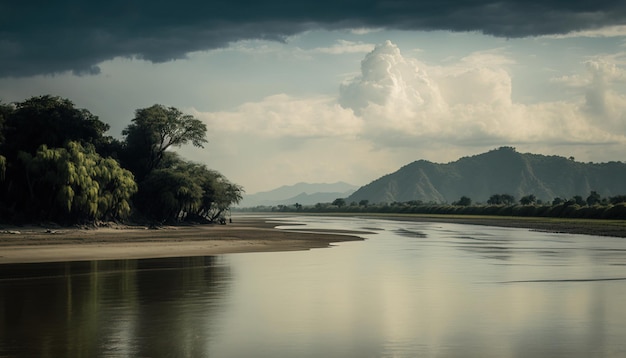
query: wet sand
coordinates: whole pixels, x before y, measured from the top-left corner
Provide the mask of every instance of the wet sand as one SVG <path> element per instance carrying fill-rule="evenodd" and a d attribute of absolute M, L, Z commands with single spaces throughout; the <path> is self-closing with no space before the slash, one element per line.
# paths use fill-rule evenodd
<path fill-rule="evenodd" d="M 246 218 L 227 225 L 206 225 L 172 226 L 155 229 L 133 226 L 120 226 L 92 229 L 29 227 L 0 227 L 0 264 L 18 263 L 74 261 L 195 256 L 205 256 L 232 253 L 281 251 L 305 250 L 328 247 L 333 243 L 363 239 L 349 233 L 338 234 L 317 232 L 293 232 L 276 229 L 277 222 L 267 222 L 262 219 Z"/>

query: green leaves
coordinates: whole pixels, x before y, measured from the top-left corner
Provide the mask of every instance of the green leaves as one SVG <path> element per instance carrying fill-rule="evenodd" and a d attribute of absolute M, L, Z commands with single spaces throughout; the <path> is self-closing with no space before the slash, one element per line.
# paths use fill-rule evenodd
<path fill-rule="evenodd" d="M 242 198 L 243 189 L 239 186 L 231 183 L 219 172 L 209 169 L 203 165 L 184 161 L 174 156 L 168 156 L 167 161 L 168 167 L 153 170 L 141 184 L 140 192 L 137 199 L 137 204 L 149 218 L 159 221 L 180 221 L 190 216 L 208 219 L 212 221 L 216 219 L 233 204 L 238 203 Z"/>
<path fill-rule="evenodd" d="M 156 104 L 150 107 L 137 110 L 135 117 L 132 122 L 122 133 L 125 137 L 126 144 L 123 157 L 126 164 L 140 181 L 160 165 L 166 150 L 171 147 L 179 147 L 191 142 L 194 146 L 201 147 L 206 143 L 206 124 L 190 115 L 186 115 L 176 108 Z"/>
<path fill-rule="evenodd" d="M 32 194 L 32 199 L 46 219 L 68 219 L 77 222 L 118 219 L 127 216 L 130 212 L 129 202 L 132 195 L 138 190 L 132 175 L 128 170 L 122 169 L 116 161 L 109 158 L 104 159 L 97 154 L 93 146 L 83 147 L 79 142 L 69 142 L 65 148 L 49 148 L 45 145 L 41 146 L 34 156 L 24 152 L 19 152 L 19 157 L 23 164 L 27 173 L 29 190 Z"/>
<path fill-rule="evenodd" d="M 0 181 L 4 181 L 5 177 L 6 170 L 6 166 L 7 162 L 6 161 L 6 157 L 0 155 Z"/>
<path fill-rule="evenodd" d="M 40 96 L 16 103 L 14 110 L 8 112 L 4 125 L 5 142 L 3 146 L 7 157 L 13 159 L 15 154 L 20 151 L 24 151 L 33 154 L 40 146 L 44 144 L 52 148 L 61 148 L 70 141 L 76 141 L 84 144 L 89 143 L 97 145 L 104 140 L 103 135 L 110 127 L 85 109 L 77 109 L 70 100 L 53 96 Z"/>
<path fill-rule="evenodd" d="M 22 221 L 52 220 L 61 223 L 73 223 L 100 220 L 117 220 L 129 216 L 133 207 L 153 220 L 180 220 L 190 215 L 213 219 L 218 217 L 233 204 L 241 200 L 243 188 L 231 183 L 219 173 L 203 166 L 182 160 L 169 149 L 188 144 L 201 147 L 206 143 L 206 126 L 203 122 L 172 107 L 157 105 L 137 110 L 134 119 L 123 132 L 124 142 L 103 135 L 110 127 L 85 109 L 77 109 L 70 100 L 52 96 L 40 96 L 9 105 L 0 102 L 0 214 Z"/>

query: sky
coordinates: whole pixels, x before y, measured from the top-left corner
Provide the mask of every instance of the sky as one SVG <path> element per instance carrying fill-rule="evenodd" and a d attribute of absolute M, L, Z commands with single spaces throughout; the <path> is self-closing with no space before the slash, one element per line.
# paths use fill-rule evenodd
<path fill-rule="evenodd" d="M 188 159 L 217 170 L 251 194 L 301 182 L 364 185 L 420 158 L 441 164 L 504 146 L 513 146 L 520 152 L 571 157 L 584 162 L 624 161 L 626 152 L 626 4 L 622 1 L 492 0 L 456 0 L 422 1 L 411 0 L 195 1 L 188 0 L 28 1 L 0 0 L 0 101 L 8 103 L 48 94 L 70 99 L 79 108 L 85 108 L 111 126 L 109 134 L 119 138 L 137 110 L 157 103 L 175 107 L 205 122 L 208 142 L 203 149 L 190 146 L 174 149 Z"/>

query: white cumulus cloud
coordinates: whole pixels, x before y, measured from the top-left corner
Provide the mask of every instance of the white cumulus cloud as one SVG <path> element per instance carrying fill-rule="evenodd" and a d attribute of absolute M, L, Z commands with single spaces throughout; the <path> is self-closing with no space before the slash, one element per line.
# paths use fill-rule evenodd
<path fill-rule="evenodd" d="M 388 41 L 368 53 L 362 62 L 360 75 L 341 85 L 339 101 L 345 108 L 352 109 L 364 122 L 362 136 L 377 142 L 381 145 L 414 146 L 424 142 L 447 142 L 454 146 L 463 143 L 475 145 L 491 145 L 513 143 L 544 143 L 551 142 L 584 143 L 588 144 L 625 141 L 624 131 L 616 132 L 624 122 L 622 118 L 624 98 L 611 89 L 613 84 L 625 78 L 623 69 L 616 65 L 590 61 L 585 79 L 573 76 L 566 81 L 579 83 L 585 90 L 585 100 L 577 99 L 567 102 L 547 102 L 531 105 L 516 103 L 512 100 L 513 82 L 508 67 L 516 62 L 497 51 L 476 52 L 455 63 L 444 66 L 427 66 L 414 59 L 403 56 L 397 46 Z M 604 117 L 602 125 L 598 125 L 597 121 L 599 113 Z"/>
<path fill-rule="evenodd" d="M 359 132 L 363 122 L 350 111 L 343 108 L 336 103 L 335 99 L 321 96 L 314 98 L 295 98 L 285 94 L 278 94 L 264 98 L 263 101 L 246 103 L 238 107 L 235 111 L 221 112 L 200 112 L 192 109 L 192 114 L 206 122 L 210 130 L 221 132 L 240 133 L 252 133 L 260 137 L 273 138 L 306 138 L 352 136 Z"/>
<path fill-rule="evenodd" d="M 509 67 L 517 65 L 502 49 L 472 53 L 455 62 L 446 61 L 445 65 L 429 65 L 402 54 L 396 45 L 387 40 L 365 55 L 358 74 L 339 85 L 337 96 L 294 97 L 284 93 L 270 96 L 256 102 L 245 103 L 231 111 L 213 112 L 192 111 L 193 115 L 208 124 L 210 145 L 216 146 L 222 157 L 210 158 L 213 163 L 241 163 L 241 170 L 233 168 L 232 176 L 241 178 L 251 169 L 260 174 L 257 183 L 266 180 L 269 186 L 275 176 L 291 177 L 298 172 L 302 181 L 323 181 L 348 170 L 352 173 L 343 179 L 368 177 L 393 170 L 410 161 L 423 158 L 435 161 L 455 159 L 460 154 L 478 153 L 502 145 L 514 145 L 520 150 L 553 154 L 558 150 L 579 157 L 590 157 L 585 149 L 597 144 L 607 144 L 607 150 L 618 151 L 626 142 L 626 99 L 620 87 L 626 82 L 626 72 L 617 57 L 606 57 L 588 60 L 585 72 L 554 79 L 553 83 L 575 91 L 578 95 L 566 100 L 530 104 L 516 103 L 512 98 L 514 83 Z"/>

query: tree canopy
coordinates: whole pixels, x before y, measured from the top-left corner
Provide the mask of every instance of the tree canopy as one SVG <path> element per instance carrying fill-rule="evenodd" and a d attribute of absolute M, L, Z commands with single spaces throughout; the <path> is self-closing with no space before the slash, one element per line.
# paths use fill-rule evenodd
<path fill-rule="evenodd" d="M 29 208 L 24 208 L 24 211 L 32 211 L 30 216 L 48 220 L 82 222 L 98 220 L 107 220 L 122 219 L 130 215 L 130 198 L 137 190 L 137 186 L 130 172 L 120 167 L 114 159 L 100 157 L 95 151 L 93 146 L 83 147 L 80 143 L 71 141 L 63 148 L 52 148 L 42 145 L 34 156 L 26 152 L 20 152 L 19 157 L 26 171 L 29 200 L 23 201 L 29 203 Z"/>
<path fill-rule="evenodd" d="M 44 96 L 34 97 L 24 101 L 16 103 L 13 110 L 8 111 L 3 130 L 5 140 L 3 144 L 3 150 L 11 159 L 20 151 L 34 154 L 42 144 L 52 148 L 61 148 L 70 141 L 77 141 L 83 144 L 88 143 L 98 145 L 105 140 L 104 133 L 109 129 L 109 125 L 101 121 L 94 115 L 86 109 L 77 109 L 70 100 L 48 95 Z"/>
<path fill-rule="evenodd" d="M 190 217 L 214 221 L 221 217 L 230 206 L 239 202 L 242 198 L 243 188 L 228 181 L 223 175 L 216 171 L 208 169 L 205 165 L 187 162 L 174 155 L 168 155 L 160 167 L 152 171 L 142 183 L 141 189 L 138 195 L 137 204 L 150 219 L 157 221 L 171 221 L 182 220 Z"/>
<path fill-rule="evenodd" d="M 166 151 L 171 147 L 179 147 L 188 143 L 201 148 L 206 142 L 206 125 L 192 116 L 184 114 L 176 108 L 156 104 L 150 107 L 137 110 L 131 124 L 125 128 L 122 133 L 125 137 L 125 144 L 126 148 L 124 158 L 140 181 L 144 179 L 152 170 L 158 167 L 163 158 Z"/>
<path fill-rule="evenodd" d="M 164 222 L 198 218 L 212 221 L 222 216 L 229 207 L 242 199 L 243 188 L 227 180 L 223 175 L 200 164 L 185 161 L 169 149 L 188 144 L 201 147 L 206 143 L 206 126 L 201 121 L 174 108 L 158 104 L 135 111 L 135 117 L 122 133 L 124 137 L 121 141 L 105 135 L 109 127 L 86 109 L 79 109 L 68 99 L 46 95 L 11 104 L 0 103 L 0 212 L 0 221 L 54 221 L 65 224 L 127 219 L 131 214 L 136 219 Z"/>

